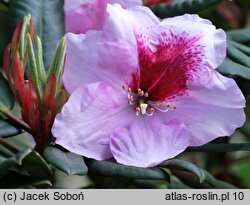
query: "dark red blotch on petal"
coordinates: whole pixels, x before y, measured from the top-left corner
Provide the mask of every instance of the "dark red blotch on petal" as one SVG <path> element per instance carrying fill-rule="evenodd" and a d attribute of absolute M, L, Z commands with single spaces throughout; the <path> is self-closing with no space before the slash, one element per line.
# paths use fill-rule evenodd
<path fill-rule="evenodd" d="M 164 33 L 159 34 L 158 38 L 159 42 L 156 46 L 156 51 L 154 52 L 150 48 L 147 36 L 137 35 L 137 42 L 139 57 L 139 70 L 131 74 L 131 82 L 128 84 L 136 94 L 138 87 L 149 94 L 149 100 L 154 101 L 163 101 L 171 99 L 186 92 L 188 86 L 187 84 L 188 80 L 192 81 L 193 74 L 200 68 L 203 63 L 206 66 L 203 62 L 204 55 L 203 53 L 204 47 L 198 44 L 198 42 L 201 36 L 197 36 L 191 37 L 185 32 L 179 35 L 175 35 L 170 31 L 168 34 Z"/>

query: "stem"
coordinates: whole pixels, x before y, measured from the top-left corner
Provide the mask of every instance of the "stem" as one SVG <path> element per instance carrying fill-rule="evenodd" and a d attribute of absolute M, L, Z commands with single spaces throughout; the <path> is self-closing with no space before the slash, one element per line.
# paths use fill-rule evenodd
<path fill-rule="evenodd" d="M 11 121 L 24 130 L 31 134 L 32 134 L 31 128 L 30 128 L 28 124 L 27 124 L 22 120 L 18 118 L 10 112 L 8 111 L 3 111 L 2 113 Z"/>
<path fill-rule="evenodd" d="M 15 154 L 17 154 L 19 151 L 17 148 L 8 143 L 0 136 L 0 144 L 4 147 L 11 151 Z"/>
<path fill-rule="evenodd" d="M 198 147 L 189 147 L 184 151 L 191 152 L 226 152 L 243 151 L 250 151 L 250 143 L 215 143 L 208 143 L 208 144 Z"/>

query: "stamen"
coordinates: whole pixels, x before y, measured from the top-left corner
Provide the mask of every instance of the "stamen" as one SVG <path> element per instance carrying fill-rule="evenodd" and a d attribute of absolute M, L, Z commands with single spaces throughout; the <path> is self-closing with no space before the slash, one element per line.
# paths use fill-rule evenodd
<path fill-rule="evenodd" d="M 132 91 L 132 89 L 130 88 L 128 88 L 128 93 L 131 93 Z"/>
<path fill-rule="evenodd" d="M 147 111 L 148 104 L 144 103 L 141 103 L 140 106 L 141 112 L 143 115 L 146 114 L 146 109 Z"/>
<path fill-rule="evenodd" d="M 133 104 L 134 98 L 131 94 L 129 101 L 130 101 L 130 104 Z"/>
<path fill-rule="evenodd" d="M 166 104 L 166 108 L 169 108 L 170 106 L 170 104 Z"/>
<path fill-rule="evenodd" d="M 123 91 L 127 90 L 126 89 L 126 85 L 124 83 L 122 86 Z"/>
<path fill-rule="evenodd" d="M 138 106 L 136 109 L 136 115 L 138 116 L 140 113 L 140 108 Z"/>
<path fill-rule="evenodd" d="M 148 98 L 149 94 L 147 92 L 146 94 L 145 92 L 144 97 Z"/>
<path fill-rule="evenodd" d="M 139 96 L 142 90 L 139 88 L 138 87 L 138 91 L 137 89 Z"/>
<path fill-rule="evenodd" d="M 177 107 L 176 105 L 173 105 L 173 106 L 174 111 Z"/>
<path fill-rule="evenodd" d="M 141 91 L 139 95 L 142 96 L 144 96 L 144 91 Z"/>
<path fill-rule="evenodd" d="M 151 107 L 149 112 L 146 112 L 147 116 L 152 116 L 153 115 L 155 110 L 153 109 L 155 108 Z"/>

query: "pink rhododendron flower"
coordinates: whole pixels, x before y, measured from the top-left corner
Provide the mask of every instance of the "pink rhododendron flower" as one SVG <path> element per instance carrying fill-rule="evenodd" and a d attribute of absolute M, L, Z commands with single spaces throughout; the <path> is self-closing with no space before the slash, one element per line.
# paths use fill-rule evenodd
<path fill-rule="evenodd" d="M 64 2 L 65 24 L 65 28 L 66 32 L 80 33 L 84 33 L 89 30 L 100 30 L 102 27 L 107 17 L 107 11 L 106 13 L 107 3 L 114 4 L 112 3 L 117 3 L 121 4 L 124 8 L 128 8 L 137 5 L 142 5 L 142 0 L 65 0 Z"/>
<path fill-rule="evenodd" d="M 236 128 L 242 125 L 246 119 L 243 109 L 245 105 L 245 99 L 234 80 L 224 77 L 215 70 L 224 60 L 226 53 L 226 36 L 224 31 L 213 26 L 210 21 L 200 18 L 196 15 L 185 15 L 167 19 L 160 22 L 148 8 L 139 6 L 125 10 L 121 6 L 117 5 L 108 5 L 107 10 L 109 16 L 102 31 L 91 31 L 84 34 L 77 35 L 70 33 L 66 35 L 67 53 L 63 82 L 66 88 L 71 94 L 69 101 L 65 104 L 61 113 L 57 115 L 52 131 L 56 139 L 56 143 L 75 153 L 98 160 L 104 160 L 114 157 L 119 163 L 142 167 L 155 166 L 167 159 L 172 158 L 182 152 L 189 146 L 197 146 L 202 145 L 220 136 L 230 136 Z"/>

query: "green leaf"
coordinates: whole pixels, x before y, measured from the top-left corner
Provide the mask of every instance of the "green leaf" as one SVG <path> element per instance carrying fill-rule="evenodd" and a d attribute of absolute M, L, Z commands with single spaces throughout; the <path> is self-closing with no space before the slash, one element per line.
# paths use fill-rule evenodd
<path fill-rule="evenodd" d="M 250 27 L 245 27 L 247 28 L 235 30 L 229 31 L 227 33 L 228 39 L 236 42 L 242 43 L 246 43 L 250 41 L 250 34 L 249 36 L 250 31 Z"/>
<path fill-rule="evenodd" d="M 60 40 L 60 41 L 57 47 L 56 51 L 54 55 L 53 60 L 50 66 L 47 77 L 47 82 L 49 81 L 52 73 L 54 73 L 56 77 L 57 83 L 61 83 L 61 75 L 62 77 L 64 63 L 66 51 L 66 45 L 64 37 Z"/>
<path fill-rule="evenodd" d="M 222 1 L 220 0 L 176 0 L 171 3 L 164 3 L 153 6 L 152 7 L 153 12 L 159 17 L 161 18 L 172 17 L 177 15 L 181 15 L 187 13 L 188 13 L 192 14 L 205 9 L 209 7 L 213 6 L 218 3 Z"/>
<path fill-rule="evenodd" d="M 170 180 L 170 184 L 168 188 L 171 189 L 190 189 L 193 188 L 189 186 L 182 182 L 180 179 L 173 175 L 171 175 Z"/>
<path fill-rule="evenodd" d="M 179 170 L 186 171 L 195 175 L 199 178 L 199 184 L 202 185 L 202 182 L 203 184 L 202 188 L 209 188 L 203 182 L 206 182 L 208 184 L 213 188 L 220 189 L 233 189 L 238 188 L 228 183 L 217 179 L 213 177 L 210 173 L 205 170 L 200 168 L 193 164 L 187 161 L 177 159 L 174 159 L 166 161 L 159 165 L 161 167 L 168 168 L 171 170 Z M 191 185 L 193 185 L 196 183 L 194 179 L 190 179 L 191 181 Z M 189 181 L 189 177 L 184 180 Z"/>
<path fill-rule="evenodd" d="M 250 79 L 250 48 L 249 44 L 250 40 L 250 28 L 243 28 L 245 29 L 241 29 L 227 32 L 228 41 L 227 52 L 227 56 L 224 62 L 217 70 L 222 73 L 228 75 L 232 75 L 239 76 L 246 79 Z"/>
<path fill-rule="evenodd" d="M 250 143 L 209 143 L 199 147 L 190 147 L 185 151 L 196 152 L 209 152 L 207 153 L 216 152 L 225 152 L 242 151 L 250 151 Z"/>
<path fill-rule="evenodd" d="M 169 181 L 170 179 L 168 174 L 160 168 L 143 168 L 128 166 L 122 165 L 117 163 L 113 161 L 102 161 L 88 160 L 86 162 L 89 169 L 89 174 L 93 175 L 110 176 L 115 176 L 136 179 L 165 180 Z"/>
<path fill-rule="evenodd" d="M 199 178 L 201 184 L 205 179 L 209 184 L 210 184 L 214 182 L 215 178 L 206 171 L 201 169 L 195 165 L 187 161 L 177 159 L 174 159 L 166 161 L 159 165 L 161 167 L 176 169 L 184 170 L 190 172 L 194 174 Z"/>
<path fill-rule="evenodd" d="M 228 39 L 227 48 L 227 56 L 237 63 L 239 64 L 247 67 L 250 68 L 250 57 L 246 54 L 240 50 L 236 47 L 235 48 L 235 43 L 229 40 Z"/>
<path fill-rule="evenodd" d="M 4 137 L 8 137 L 16 135 L 22 133 L 22 131 L 18 128 L 12 125 L 6 120 L 0 118 L 0 136 L 6 138 Z"/>
<path fill-rule="evenodd" d="M 247 67 L 243 65 L 239 64 L 235 62 L 229 58 L 227 57 L 224 61 L 223 63 L 217 70 L 223 74 L 229 75 L 233 75 L 242 77 L 243 78 L 250 79 L 250 68 Z"/>
<path fill-rule="evenodd" d="M 64 15 L 63 8 L 64 0 L 52 0 L 54 1 L 48 0 L 11 0 L 9 6 L 9 13 L 11 29 L 13 31 L 18 24 L 21 19 L 26 15 L 31 14 L 31 17 L 35 24 L 36 34 L 40 37 L 43 44 L 43 54 L 44 64 L 47 71 L 51 63 L 53 54 L 53 53 L 56 48 L 57 44 L 62 36 L 64 35 Z"/>
<path fill-rule="evenodd" d="M 88 169 L 84 162 L 84 161 L 83 157 L 69 152 L 65 152 L 55 147 L 49 146 L 46 148 L 45 149 L 43 155 L 45 159 L 55 167 L 60 170 L 66 173 L 71 176 L 72 175 L 86 175 L 88 171 Z"/>
<path fill-rule="evenodd" d="M 37 35 L 36 38 L 36 45 L 37 51 L 36 55 L 37 59 L 37 65 L 39 77 L 40 81 L 44 84 L 46 83 L 46 79 L 47 75 L 45 69 L 42 57 L 43 53 L 42 48 L 42 43 L 39 37 Z"/>
<path fill-rule="evenodd" d="M 36 152 L 32 149 L 28 148 L 16 154 L 11 157 L 5 158 L 7 157 L 0 156 L 0 168 L 1 172 L 0 173 L 0 177 L 2 177 L 11 170 L 14 170 L 28 176 L 32 176 L 47 179 L 51 179 L 52 175 L 52 173 L 51 169 L 44 159 Z"/>
<path fill-rule="evenodd" d="M 30 69 L 31 76 L 35 86 L 37 95 L 38 96 L 41 98 L 42 94 L 41 81 L 40 81 L 38 72 L 36 60 L 32 42 L 31 37 L 29 33 L 28 32 L 26 37 L 27 41 L 27 46 L 29 59 Z"/>
<path fill-rule="evenodd" d="M 13 107 L 14 103 L 14 97 L 7 81 L 3 76 L 1 72 L 0 73 L 0 90 L 1 88 L 0 97 L 0 102 L 4 104 L 3 105 L 9 109 L 11 109 Z"/>

